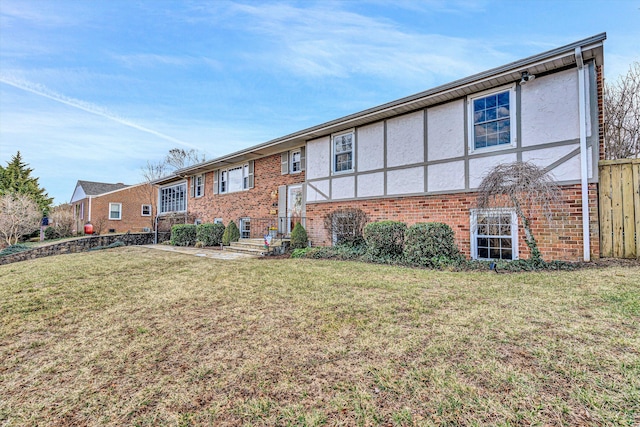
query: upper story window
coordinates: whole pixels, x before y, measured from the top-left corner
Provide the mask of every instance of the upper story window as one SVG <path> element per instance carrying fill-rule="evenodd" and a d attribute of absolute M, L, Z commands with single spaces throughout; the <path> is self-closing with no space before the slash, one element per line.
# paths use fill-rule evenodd
<path fill-rule="evenodd" d="M 148 204 L 143 204 L 141 208 L 141 216 L 151 216 L 152 209 L 152 205 Z"/>
<path fill-rule="evenodd" d="M 251 161 L 247 163 L 226 169 L 214 172 L 214 189 L 218 193 L 222 194 L 236 192 L 246 190 L 253 188 L 254 182 L 254 175 L 253 171 L 255 162 Z"/>
<path fill-rule="evenodd" d="M 204 191 L 205 179 L 203 174 L 191 177 L 191 184 L 190 193 L 191 197 L 201 197 L 204 195 Z"/>
<path fill-rule="evenodd" d="M 472 249 L 472 258 L 477 259 L 511 260 L 518 258 L 518 251 L 517 216 L 513 210 L 504 210 L 486 211 L 471 211 Z"/>
<path fill-rule="evenodd" d="M 495 148 L 514 145 L 515 141 L 515 128 L 512 129 L 512 125 L 515 125 L 515 85 L 511 87 L 504 87 L 498 90 L 484 92 L 469 99 L 469 116 L 471 121 L 470 126 L 470 147 L 471 151 Z"/>
<path fill-rule="evenodd" d="M 295 150 L 291 152 L 291 173 L 301 172 L 301 154 L 300 150 Z"/>
<path fill-rule="evenodd" d="M 109 203 L 109 220 L 121 220 L 122 207 L 122 203 Z"/>
<path fill-rule="evenodd" d="M 354 157 L 354 134 L 353 130 L 348 132 L 332 136 L 332 169 L 334 173 L 347 172 L 353 171 Z"/>
<path fill-rule="evenodd" d="M 182 212 L 186 211 L 186 182 L 181 183 L 161 188 L 159 196 L 160 201 L 159 206 L 159 213 L 178 212 Z"/>
<path fill-rule="evenodd" d="M 292 174 L 299 173 L 305 170 L 306 163 L 305 156 L 305 147 L 301 147 L 292 150 L 281 153 L 281 174 Z"/>

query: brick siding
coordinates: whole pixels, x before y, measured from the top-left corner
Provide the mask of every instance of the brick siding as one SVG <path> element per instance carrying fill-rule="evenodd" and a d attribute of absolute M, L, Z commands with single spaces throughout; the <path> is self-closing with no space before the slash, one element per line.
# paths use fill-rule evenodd
<path fill-rule="evenodd" d="M 306 208 L 308 218 L 313 220 L 308 222 L 308 234 L 314 245 L 331 245 L 331 239 L 324 227 L 323 216 L 341 208 L 360 208 L 368 215 L 370 221 L 392 220 L 401 221 L 409 225 L 421 222 L 442 222 L 450 225 L 455 233 L 456 243 L 463 254 L 467 257 L 471 256 L 470 210 L 476 206 L 476 193 L 462 193 L 460 194 L 404 197 L 399 197 L 361 201 L 337 202 L 308 204 Z M 558 260 L 577 261 L 582 259 L 582 243 L 581 196 L 580 185 L 562 186 L 561 204 L 556 209 L 553 217 L 549 223 L 545 218 L 531 218 L 532 230 L 544 259 L 549 260 Z M 596 186 L 592 184 L 589 190 L 591 244 L 591 253 L 593 257 L 599 257 L 599 245 Z M 524 239 L 524 230 L 519 220 L 519 250 L 520 258 L 529 258 L 530 254 Z"/>
<path fill-rule="evenodd" d="M 278 212 L 278 188 L 282 185 L 302 184 L 305 179 L 305 172 L 281 175 L 281 158 L 279 154 L 255 160 L 254 167 L 254 188 L 238 192 L 223 194 L 213 194 L 213 183 L 214 179 L 213 172 L 206 173 L 204 195 L 199 198 L 189 197 L 188 202 L 189 215 L 200 219 L 204 222 L 213 222 L 215 218 L 221 218 L 226 226 L 232 219 L 238 226 L 238 220 L 243 217 L 260 218 L 277 218 Z"/>
<path fill-rule="evenodd" d="M 153 229 L 157 202 L 157 189 L 149 184 L 143 184 L 97 196 L 93 196 L 90 201 L 91 207 L 91 222 L 94 227 L 94 232 L 107 233 L 111 230 L 115 230 L 115 233 L 134 232 L 142 232 L 144 227 Z M 77 232 L 83 232 L 83 225 L 89 220 L 89 199 L 83 199 L 73 204 L 74 206 L 84 202 L 84 221 L 76 217 Z M 109 203 L 121 203 L 121 220 L 109 220 Z M 151 216 L 142 216 L 142 204 L 151 204 L 152 208 Z"/>

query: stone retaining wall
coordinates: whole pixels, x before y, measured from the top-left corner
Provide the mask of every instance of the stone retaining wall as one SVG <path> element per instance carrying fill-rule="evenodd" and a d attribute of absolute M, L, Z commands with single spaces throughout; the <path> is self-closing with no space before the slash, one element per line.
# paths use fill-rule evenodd
<path fill-rule="evenodd" d="M 99 246 L 107 246 L 117 241 L 121 242 L 128 246 L 131 245 L 145 245 L 154 243 L 154 233 L 128 233 L 124 234 L 113 234 L 85 237 L 47 245 L 39 247 L 18 253 L 0 257 L 0 265 L 21 261 L 62 254 L 84 252 Z"/>

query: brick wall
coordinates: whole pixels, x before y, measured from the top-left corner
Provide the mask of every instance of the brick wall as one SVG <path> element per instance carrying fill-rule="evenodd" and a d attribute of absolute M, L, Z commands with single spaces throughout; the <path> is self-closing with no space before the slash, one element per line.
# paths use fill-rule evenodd
<path fill-rule="evenodd" d="M 113 230 L 117 233 L 121 233 L 129 231 L 134 232 L 141 232 L 145 226 L 153 230 L 154 217 L 156 213 L 157 197 L 157 188 L 153 187 L 148 184 L 144 184 L 130 187 L 117 191 L 98 196 L 94 196 L 91 201 L 91 222 L 94 227 L 94 231 L 98 231 L 103 234 Z M 122 203 L 121 220 L 109 220 L 109 203 Z M 141 216 L 141 209 L 143 204 L 152 204 L 152 209 L 151 216 Z M 85 218 L 88 218 L 88 208 L 85 204 Z"/>
<path fill-rule="evenodd" d="M 360 208 L 369 216 L 369 221 L 398 220 L 410 225 L 420 222 L 442 222 L 450 225 L 455 233 L 456 241 L 459 248 L 466 257 L 470 257 L 470 209 L 475 208 L 476 198 L 475 193 L 463 193 L 459 194 L 405 197 L 359 201 L 307 204 L 307 217 L 314 220 L 308 222 L 308 234 L 314 245 L 331 245 L 331 240 L 324 226 L 323 218 L 327 214 L 339 208 Z M 544 259 L 549 260 L 558 260 L 577 261 L 582 259 L 582 243 L 581 194 L 579 185 L 562 186 L 562 199 L 550 223 L 544 218 L 532 218 L 532 229 Z M 591 184 L 589 190 L 591 242 L 591 257 L 599 257 L 599 245 L 596 186 Z M 529 258 L 530 254 L 524 239 L 524 231 L 520 223 L 519 236 L 519 248 L 520 258 Z"/>
<path fill-rule="evenodd" d="M 278 212 L 278 187 L 282 185 L 289 185 L 303 183 L 305 179 L 305 172 L 281 175 L 281 158 L 278 154 L 255 160 L 254 166 L 254 188 L 244 191 L 225 194 L 213 194 L 213 172 L 207 173 L 205 177 L 205 191 L 203 196 L 199 198 L 189 197 L 188 202 L 189 215 L 200 219 L 204 222 L 213 222 L 215 218 L 221 218 L 226 226 L 232 219 L 238 225 L 238 219 L 243 217 L 260 218 L 277 218 Z"/>

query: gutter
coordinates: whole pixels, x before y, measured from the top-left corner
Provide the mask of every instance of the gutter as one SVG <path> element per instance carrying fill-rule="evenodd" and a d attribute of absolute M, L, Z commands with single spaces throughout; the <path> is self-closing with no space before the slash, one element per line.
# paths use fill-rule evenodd
<path fill-rule="evenodd" d="M 91 222 L 91 204 L 92 196 L 89 195 L 88 198 L 88 221 L 86 222 Z"/>
<path fill-rule="evenodd" d="M 583 245 L 583 260 L 586 262 L 590 261 L 590 241 L 589 218 L 588 191 L 588 177 L 587 136 L 586 109 L 585 72 L 584 62 L 582 54 L 582 47 L 575 47 L 575 53 L 578 75 L 579 92 L 578 96 L 579 100 L 580 140 L 581 187 L 582 211 Z"/>

